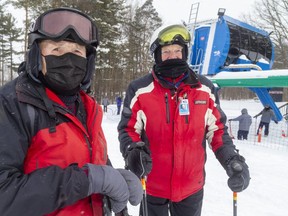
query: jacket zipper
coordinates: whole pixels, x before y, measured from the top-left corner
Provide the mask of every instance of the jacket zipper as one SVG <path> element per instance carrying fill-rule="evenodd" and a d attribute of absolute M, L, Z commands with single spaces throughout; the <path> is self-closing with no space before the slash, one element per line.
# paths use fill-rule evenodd
<path fill-rule="evenodd" d="M 169 103 L 168 98 L 168 94 L 166 91 L 165 95 L 165 99 L 166 109 L 166 123 L 170 123 L 170 118 Z"/>

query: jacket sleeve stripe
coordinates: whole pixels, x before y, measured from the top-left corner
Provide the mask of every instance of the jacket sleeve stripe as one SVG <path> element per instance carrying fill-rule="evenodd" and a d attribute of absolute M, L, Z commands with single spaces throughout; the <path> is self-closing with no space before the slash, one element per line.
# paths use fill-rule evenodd
<path fill-rule="evenodd" d="M 202 86 L 199 90 L 206 92 L 209 94 L 210 106 L 210 108 L 208 109 L 206 114 L 208 118 L 207 119 L 207 132 L 206 136 L 209 146 L 215 151 L 224 144 L 223 143 L 224 139 L 228 139 L 227 127 L 225 125 L 226 120 L 226 116 L 217 103 L 218 99 L 216 94 L 215 96 L 215 91 L 204 84 L 202 84 Z"/>
<path fill-rule="evenodd" d="M 141 88 L 140 88 L 136 91 L 134 96 L 131 100 L 130 107 L 132 109 L 137 100 L 139 96 L 139 95 L 151 92 L 154 88 L 154 85 L 152 81 L 148 86 Z"/>
<path fill-rule="evenodd" d="M 146 123 L 147 119 L 145 113 L 144 114 L 143 110 L 139 110 L 137 113 L 137 115 L 136 119 L 137 119 L 134 126 L 136 133 L 139 133 L 137 134 L 141 135 L 141 133 L 144 127 L 146 127 Z"/>

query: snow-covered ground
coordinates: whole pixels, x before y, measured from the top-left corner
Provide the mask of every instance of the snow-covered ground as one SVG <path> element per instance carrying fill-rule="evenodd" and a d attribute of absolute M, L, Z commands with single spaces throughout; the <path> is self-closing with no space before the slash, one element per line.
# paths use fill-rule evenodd
<path fill-rule="evenodd" d="M 284 216 L 288 215 L 288 206 L 287 202 L 288 188 L 288 138 L 286 147 L 282 145 L 282 148 L 272 148 L 276 144 L 271 143 L 269 145 L 258 145 L 257 142 L 249 141 L 242 141 L 234 140 L 235 144 L 245 158 L 250 169 L 251 180 L 249 186 L 244 192 L 238 193 L 237 208 L 238 216 Z M 233 216 L 233 195 L 227 185 L 227 174 L 216 159 L 212 151 L 209 148 L 207 152 L 206 175 L 206 181 L 202 212 L 202 216 Z M 119 145 L 117 127 L 120 117 L 116 115 L 116 106 L 111 104 L 108 108 L 108 113 L 104 114 L 102 126 L 108 143 L 108 147 L 109 157 L 112 162 L 114 167 L 119 168 L 124 168 L 124 162 L 119 150 Z M 252 100 L 242 101 L 229 101 L 221 100 L 221 106 L 228 118 L 233 118 L 239 115 L 242 108 L 247 108 L 250 115 L 254 116 L 263 109 L 262 105 Z M 139 206 L 134 207 L 129 205 L 129 213 L 134 216 L 138 215 Z M 277 126 L 273 123 L 271 123 L 271 128 Z M 236 136 L 237 129 L 234 129 Z M 251 132 L 250 137 L 254 133 Z"/>

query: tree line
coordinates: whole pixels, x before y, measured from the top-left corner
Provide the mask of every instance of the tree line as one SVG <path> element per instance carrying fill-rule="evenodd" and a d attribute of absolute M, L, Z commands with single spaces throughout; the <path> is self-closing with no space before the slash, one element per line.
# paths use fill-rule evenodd
<path fill-rule="evenodd" d="M 0 86 L 17 76 L 17 70 L 19 63 L 19 59 L 24 60 L 25 53 L 27 48 L 27 36 L 30 23 L 41 13 L 49 9 L 64 6 L 76 8 L 84 12 L 94 20 L 99 30 L 100 41 L 100 45 L 97 50 L 96 72 L 93 78 L 92 91 L 93 96 L 100 102 L 105 95 L 112 101 L 118 96 L 122 97 L 130 81 L 143 75 L 149 73 L 153 64 L 153 60 L 150 55 L 149 50 L 150 41 L 153 31 L 161 26 L 163 22 L 153 4 L 153 0 L 146 0 L 143 4 L 135 3 L 127 4 L 125 0 L 106 0 L 102 1 L 94 0 L 0 0 Z M 275 46 L 275 58 L 274 69 L 279 69 L 288 68 L 288 61 L 287 57 L 288 45 L 288 5 L 288 0 L 260 0 L 255 3 L 255 11 L 251 14 L 244 14 L 242 20 L 260 28 L 271 32 L 271 37 Z M 224 99 L 239 99 L 239 95 L 244 98 L 250 98 L 255 97 L 253 93 L 246 89 L 234 90 L 223 88 L 220 93 Z M 12 8 L 20 10 L 24 13 L 23 27 L 16 27 L 15 23 L 17 14 L 11 12 L 6 8 Z M 21 50 L 17 49 L 20 43 Z"/>

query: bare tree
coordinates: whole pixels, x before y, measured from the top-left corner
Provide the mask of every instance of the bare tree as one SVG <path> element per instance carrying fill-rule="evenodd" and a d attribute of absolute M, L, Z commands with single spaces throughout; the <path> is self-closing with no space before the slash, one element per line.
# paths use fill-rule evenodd
<path fill-rule="evenodd" d="M 270 37 L 274 44 L 275 48 L 275 59 L 273 68 L 278 68 L 279 69 L 288 67 L 288 7 L 288 0 L 260 0 L 255 3 L 253 13 L 245 16 L 247 22 L 251 23 L 253 25 L 270 32 Z"/>

